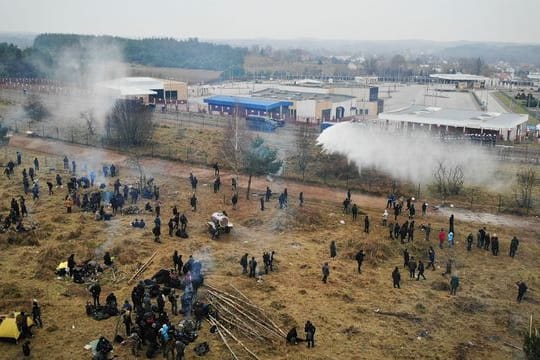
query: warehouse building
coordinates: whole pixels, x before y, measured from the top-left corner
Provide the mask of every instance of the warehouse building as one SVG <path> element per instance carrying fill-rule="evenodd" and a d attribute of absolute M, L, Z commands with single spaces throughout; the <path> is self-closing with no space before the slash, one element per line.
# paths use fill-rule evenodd
<path fill-rule="evenodd" d="M 278 99 L 291 102 L 288 118 L 294 121 L 301 121 L 317 123 L 321 121 L 337 121 L 357 114 L 357 107 L 356 98 L 352 96 L 335 94 L 311 92 L 299 92 L 273 88 L 268 88 L 252 93 L 252 97 L 257 98 Z"/>
<path fill-rule="evenodd" d="M 386 128 L 391 129 L 410 132 L 415 131 L 421 131 L 441 135 L 456 135 L 460 136 L 479 135 L 496 135 L 498 139 L 507 140 L 518 140 L 525 132 L 524 124 L 528 121 L 528 115 L 524 114 L 485 112 L 469 110 L 446 109 L 435 107 L 428 107 L 417 105 L 412 106 L 394 111 L 379 114 L 378 119 Z"/>
<path fill-rule="evenodd" d="M 126 77 L 98 83 L 98 86 L 106 91 L 110 92 L 111 96 L 115 96 L 119 98 L 130 99 L 140 99 L 146 104 L 158 104 L 170 106 L 187 103 L 188 93 L 187 83 L 173 80 L 166 80 L 147 77 Z"/>
<path fill-rule="evenodd" d="M 280 100 L 259 98 L 232 96 L 217 95 L 217 96 L 208 97 L 203 100 L 208 106 L 208 113 L 212 114 L 229 115 L 236 115 L 244 117 L 251 115 L 263 116 L 269 118 L 287 120 L 289 115 L 289 109 L 293 104 L 292 102 Z"/>
<path fill-rule="evenodd" d="M 466 74 L 456 73 L 458 74 L 431 74 L 430 78 L 434 79 L 443 84 L 453 84 L 456 89 L 466 89 L 481 88 L 485 88 L 486 84 L 490 79 L 486 77 L 476 75 Z"/>

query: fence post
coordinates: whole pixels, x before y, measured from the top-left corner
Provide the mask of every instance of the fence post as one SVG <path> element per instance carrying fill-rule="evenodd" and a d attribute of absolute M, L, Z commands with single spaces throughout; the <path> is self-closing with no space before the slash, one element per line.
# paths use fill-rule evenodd
<path fill-rule="evenodd" d="M 500 195 L 498 195 L 498 211 L 500 214 L 502 203 L 502 196 Z"/>

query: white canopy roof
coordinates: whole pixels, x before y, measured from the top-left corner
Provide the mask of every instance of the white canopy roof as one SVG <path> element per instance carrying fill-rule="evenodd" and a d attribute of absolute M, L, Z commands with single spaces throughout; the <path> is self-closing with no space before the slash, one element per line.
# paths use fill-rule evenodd
<path fill-rule="evenodd" d="M 443 80 L 460 81 L 485 81 L 490 80 L 486 77 L 475 75 L 458 73 L 456 74 L 430 74 L 430 78 L 435 78 Z"/>
<path fill-rule="evenodd" d="M 485 112 L 469 110 L 446 109 L 435 107 L 428 107 L 417 105 L 412 106 L 394 111 L 388 112 L 384 112 L 378 115 L 378 119 L 385 120 L 421 124 L 467 128 L 496 130 L 507 129 L 512 129 L 528 121 L 528 115 L 524 114 L 507 113 Z"/>
<path fill-rule="evenodd" d="M 124 77 L 126 78 L 121 78 L 102 82 L 97 84 L 98 86 L 111 90 L 119 91 L 122 96 L 153 95 L 157 93 L 153 90 L 164 89 L 164 82 L 158 79 L 147 77 Z"/>

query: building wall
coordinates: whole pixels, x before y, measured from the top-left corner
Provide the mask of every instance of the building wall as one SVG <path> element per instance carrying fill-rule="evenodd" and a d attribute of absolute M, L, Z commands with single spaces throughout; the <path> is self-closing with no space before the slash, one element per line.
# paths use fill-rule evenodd
<path fill-rule="evenodd" d="M 329 89 L 329 93 L 333 94 L 342 95 L 352 96 L 361 100 L 361 99 L 365 99 L 367 101 L 369 98 L 369 88 L 363 87 L 334 87 Z"/>
<path fill-rule="evenodd" d="M 314 119 L 316 116 L 316 101 L 314 100 L 304 100 L 302 101 L 294 101 L 293 109 L 296 109 L 296 112 L 297 120 L 301 121 L 302 118 L 309 118 Z"/>
<path fill-rule="evenodd" d="M 357 109 L 357 113 L 358 115 L 363 114 L 365 114 L 365 110 L 367 110 L 367 116 L 369 117 L 378 115 L 378 108 L 376 100 L 372 102 L 359 100 L 357 98 L 356 105 Z M 363 111 L 362 112 L 359 110 L 363 109 Z"/>
<path fill-rule="evenodd" d="M 177 91 L 177 97 L 179 101 L 187 101 L 188 97 L 188 88 L 187 84 L 183 82 L 175 81 L 163 80 L 164 84 L 164 90 L 167 91 Z"/>

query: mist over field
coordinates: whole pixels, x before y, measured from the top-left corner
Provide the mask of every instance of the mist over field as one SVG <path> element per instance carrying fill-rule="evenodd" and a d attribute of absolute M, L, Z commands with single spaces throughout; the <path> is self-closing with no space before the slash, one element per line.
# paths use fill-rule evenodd
<path fill-rule="evenodd" d="M 473 184 L 488 184 L 492 180 L 496 170 L 496 160 L 480 147 L 467 144 L 445 144 L 435 139 L 421 134 L 403 135 L 378 129 L 371 129 L 361 123 L 343 122 L 328 128 L 321 133 L 317 140 L 325 152 L 343 154 L 361 169 L 367 167 L 374 168 L 396 178 L 422 184 L 433 183 L 433 173 L 438 167 L 439 163 L 443 163 L 448 167 L 460 166 L 464 173 L 466 182 Z"/>

